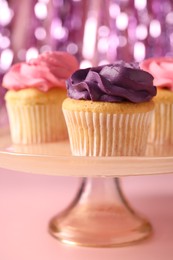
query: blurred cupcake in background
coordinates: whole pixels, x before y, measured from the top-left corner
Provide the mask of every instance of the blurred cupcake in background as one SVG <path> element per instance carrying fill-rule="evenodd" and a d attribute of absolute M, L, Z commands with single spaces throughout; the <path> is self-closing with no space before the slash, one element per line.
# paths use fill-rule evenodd
<path fill-rule="evenodd" d="M 166 145 L 173 144 L 173 58 L 169 57 L 160 57 L 158 58 L 152 58 L 144 60 L 140 65 L 141 69 L 148 72 L 152 74 L 154 78 L 154 84 L 157 88 L 157 94 L 154 99 L 155 103 L 155 107 L 154 114 L 151 126 L 151 130 L 149 136 L 149 143 L 160 144 L 164 144 Z"/>
<path fill-rule="evenodd" d="M 65 81 L 79 66 L 75 57 L 68 53 L 64 52 L 55 52 L 47 52 L 40 54 L 37 58 L 33 59 L 28 62 L 24 62 L 13 65 L 3 78 L 2 86 L 8 90 L 5 96 L 6 103 L 10 126 L 12 141 L 15 144 L 34 144 L 59 141 L 68 137 L 65 123 L 62 111 L 62 102 L 67 96 L 66 92 Z"/>

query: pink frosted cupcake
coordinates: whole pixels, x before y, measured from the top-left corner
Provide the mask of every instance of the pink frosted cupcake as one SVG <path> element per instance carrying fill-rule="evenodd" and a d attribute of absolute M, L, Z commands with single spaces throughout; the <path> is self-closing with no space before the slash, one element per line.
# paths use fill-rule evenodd
<path fill-rule="evenodd" d="M 173 144 L 173 87 L 173 58 L 169 57 L 162 57 L 158 58 L 152 58 L 144 60 L 140 65 L 142 69 L 152 74 L 154 78 L 154 84 L 157 88 L 157 94 L 155 98 L 154 97 L 155 103 L 155 107 L 154 116 L 149 137 L 149 142 L 157 144 Z"/>
<path fill-rule="evenodd" d="M 68 137 L 65 123 L 62 112 L 62 103 L 66 95 L 65 81 L 78 67 L 78 62 L 73 56 L 65 52 L 45 52 L 36 58 L 26 62 L 15 64 L 11 68 L 6 74 L 3 79 L 2 85 L 8 90 L 5 96 L 6 103 L 9 119 L 12 141 L 16 144 L 29 144 L 51 142 L 57 141 Z"/>

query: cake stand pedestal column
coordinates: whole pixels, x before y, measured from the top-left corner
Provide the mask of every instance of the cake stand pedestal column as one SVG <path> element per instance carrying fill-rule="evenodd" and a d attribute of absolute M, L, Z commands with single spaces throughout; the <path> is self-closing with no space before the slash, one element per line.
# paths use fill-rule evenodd
<path fill-rule="evenodd" d="M 81 186 L 76 196 L 68 208 L 56 216 L 50 221 L 49 228 L 49 232 L 55 237 L 62 242 L 71 245 L 75 245 L 95 247 L 112 247 L 129 245 L 143 240 L 151 234 L 151 226 L 148 221 L 138 215 L 131 207 L 125 198 L 120 187 L 120 182 L 118 178 L 108 178 L 100 177 L 98 178 L 83 178 Z"/>

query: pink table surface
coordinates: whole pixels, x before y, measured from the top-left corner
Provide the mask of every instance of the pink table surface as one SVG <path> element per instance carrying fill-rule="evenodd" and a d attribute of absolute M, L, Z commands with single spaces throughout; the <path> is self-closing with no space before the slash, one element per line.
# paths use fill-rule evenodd
<path fill-rule="evenodd" d="M 173 175 L 127 177 L 122 179 L 124 191 L 134 208 L 148 217 L 154 228 L 154 234 L 150 239 L 143 242 L 138 245 L 120 248 L 90 248 L 72 247 L 63 245 L 49 235 L 47 231 L 48 220 L 66 206 L 67 206 L 76 191 L 79 184 L 79 179 L 75 178 L 46 176 L 34 175 L 14 172 L 2 169 L 0 169 L 0 260 L 55 260 L 59 259 L 64 260 L 101 260 L 105 259 L 112 260 L 169 260 L 173 260 Z"/>

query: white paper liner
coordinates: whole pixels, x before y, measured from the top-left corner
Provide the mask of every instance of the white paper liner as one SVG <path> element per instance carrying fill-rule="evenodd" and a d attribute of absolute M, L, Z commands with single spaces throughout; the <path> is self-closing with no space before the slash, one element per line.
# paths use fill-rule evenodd
<path fill-rule="evenodd" d="M 14 105 L 7 102 L 7 107 L 10 125 L 11 134 L 12 142 L 15 144 L 36 144 L 40 143 L 57 141 L 62 139 L 67 138 L 67 131 L 65 123 L 62 112 L 57 106 L 56 104 L 38 105 L 32 105 L 34 106 L 28 105 L 23 106 L 21 105 Z"/>
<path fill-rule="evenodd" d="M 173 144 L 173 104 L 169 103 L 156 103 L 155 107 L 152 121 L 151 126 L 151 130 L 149 135 L 148 140 L 149 143 L 162 144 Z"/>
<path fill-rule="evenodd" d="M 152 110 L 146 113 L 126 114 L 106 114 L 100 113 L 82 112 L 77 112 L 73 111 L 63 110 L 68 130 L 72 154 L 74 155 L 87 156 L 126 156 L 141 155 L 145 153 L 145 151 L 152 113 Z"/>

